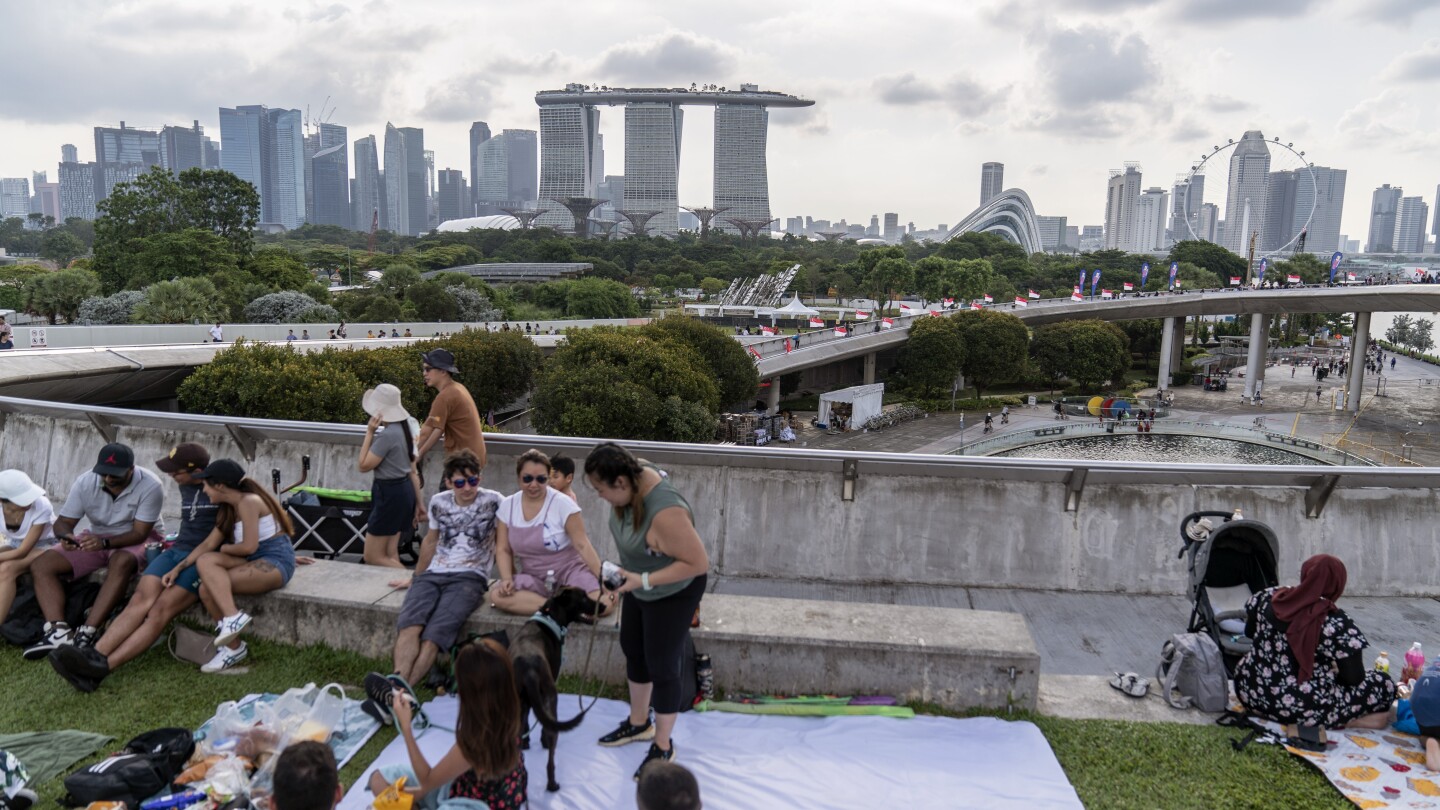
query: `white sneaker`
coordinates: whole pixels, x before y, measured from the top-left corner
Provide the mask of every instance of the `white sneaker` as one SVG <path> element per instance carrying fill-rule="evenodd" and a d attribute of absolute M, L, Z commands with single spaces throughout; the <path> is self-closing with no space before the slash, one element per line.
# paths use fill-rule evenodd
<path fill-rule="evenodd" d="M 223 618 L 217 625 L 215 644 L 217 648 L 225 647 L 237 637 L 251 621 L 251 616 L 242 610 L 231 616 Z"/>
<path fill-rule="evenodd" d="M 201 672 L 211 674 L 224 671 L 242 662 L 248 655 L 248 646 L 242 643 L 238 648 L 232 649 L 225 647 L 221 647 L 210 661 L 201 666 Z"/>

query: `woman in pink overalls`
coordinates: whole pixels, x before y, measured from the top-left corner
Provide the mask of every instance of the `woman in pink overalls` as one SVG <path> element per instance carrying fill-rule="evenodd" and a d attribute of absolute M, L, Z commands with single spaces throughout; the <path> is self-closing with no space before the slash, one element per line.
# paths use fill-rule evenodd
<path fill-rule="evenodd" d="M 513 614 L 530 615 L 540 609 L 554 590 L 564 586 L 580 587 L 593 599 L 600 599 L 603 615 L 613 610 L 614 594 L 607 594 L 602 600 L 599 579 L 601 563 L 586 533 L 580 508 L 574 501 L 548 486 L 550 467 L 548 456 L 532 448 L 520 456 L 517 462 L 518 491 L 504 499 L 498 510 L 496 557 L 499 580 L 490 590 L 489 597 L 494 607 Z"/>

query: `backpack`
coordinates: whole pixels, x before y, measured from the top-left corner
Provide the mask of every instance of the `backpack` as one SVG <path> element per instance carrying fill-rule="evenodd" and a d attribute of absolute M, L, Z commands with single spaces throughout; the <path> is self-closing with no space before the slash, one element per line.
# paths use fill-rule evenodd
<path fill-rule="evenodd" d="M 1161 660 L 1156 672 L 1156 677 L 1161 686 L 1161 694 L 1172 707 L 1182 709 L 1192 706 L 1206 712 L 1222 712 L 1228 707 L 1228 679 L 1222 655 L 1216 642 L 1208 635 L 1196 633 L 1175 634 L 1162 646 Z"/>
<path fill-rule="evenodd" d="M 9 615 L 0 626 L 0 637 L 12 645 L 27 647 L 40 641 L 44 630 L 44 619 L 34 593 L 33 585 L 27 582 L 18 593 Z M 79 627 L 83 624 L 100 591 L 100 583 L 88 580 L 71 583 L 67 589 L 64 620 L 72 627 Z"/>
<path fill-rule="evenodd" d="M 123 801 L 131 808 L 138 807 L 140 803 L 170 788 L 172 781 L 193 754 L 195 747 L 192 732 L 182 728 L 163 728 L 144 733 L 131 740 L 122 752 L 73 773 L 64 779 L 67 794 L 62 803 L 72 807 L 84 806 L 97 801 Z"/>

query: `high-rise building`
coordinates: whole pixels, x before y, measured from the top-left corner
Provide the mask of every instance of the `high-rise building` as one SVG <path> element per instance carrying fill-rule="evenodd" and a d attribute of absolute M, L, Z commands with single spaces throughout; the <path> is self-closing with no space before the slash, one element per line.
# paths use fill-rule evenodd
<path fill-rule="evenodd" d="M 0 220 L 14 218 L 27 219 L 31 206 L 30 183 L 29 178 L 0 178 Z"/>
<path fill-rule="evenodd" d="M 139 164 L 146 168 L 161 164 L 161 153 L 159 135 L 153 131 L 126 127 L 125 121 L 121 121 L 118 128 L 94 127 L 96 162 L 105 165 L 132 163 Z"/>
<path fill-rule="evenodd" d="M 980 206 L 984 206 L 994 197 L 1004 190 L 1003 180 L 1004 164 L 999 162 L 987 162 L 982 165 L 982 171 L 980 201 Z"/>
<path fill-rule="evenodd" d="M 313 141 L 315 148 L 308 161 L 311 182 L 309 195 L 311 202 L 309 221 L 318 224 L 351 227 L 353 220 L 350 196 L 348 141 L 348 130 L 340 125 L 323 123 L 318 126 L 317 132 L 307 137 L 307 147 Z"/>
<path fill-rule="evenodd" d="M 1428 206 L 1421 196 L 1401 197 L 1396 211 L 1394 235 L 1392 239 L 1393 252 L 1405 254 L 1420 254 L 1424 252 L 1427 242 L 1425 232 L 1429 218 Z"/>
<path fill-rule="evenodd" d="M 63 222 L 63 216 L 60 201 L 59 183 L 40 182 L 35 184 L 32 211 L 46 217 L 51 217 L 57 223 Z"/>
<path fill-rule="evenodd" d="M 538 191 L 539 162 L 537 133 L 533 130 L 515 129 L 505 129 L 502 133 L 506 146 L 509 180 L 509 199 L 522 205 L 534 204 L 539 198 Z"/>
<path fill-rule="evenodd" d="M 1123 171 L 1111 170 L 1107 186 L 1107 196 L 1104 232 L 1104 244 L 1107 249 L 1125 250 L 1131 242 L 1134 224 L 1135 206 L 1140 194 L 1142 172 L 1138 163 L 1128 162 Z"/>
<path fill-rule="evenodd" d="M 715 121 L 714 182 L 713 203 L 716 207 L 728 208 L 723 217 L 767 222 L 771 217 L 768 189 L 768 172 L 766 151 L 768 130 L 768 107 L 758 104 L 723 104 L 716 104 Z M 739 232 L 734 225 L 724 221 L 720 228 L 732 232 Z M 742 84 L 742 90 L 754 87 Z"/>
<path fill-rule="evenodd" d="M 1230 157 L 1226 207 L 1224 214 L 1226 224 L 1225 247 L 1242 256 L 1248 254 L 1250 235 L 1263 229 L 1266 219 L 1268 182 L 1270 171 L 1270 155 L 1261 130 L 1246 131 Z M 1263 234 L 1255 243 L 1262 246 L 1265 242 Z"/>
<path fill-rule="evenodd" d="M 1306 228 L 1305 251 L 1327 257 L 1337 249 L 1340 242 L 1339 230 L 1346 182 L 1347 170 L 1316 166 L 1309 169 L 1296 171 L 1296 197 L 1294 216 L 1290 229 L 1291 236 L 1298 234 L 1302 227 Z M 1305 223 L 1306 216 L 1310 216 L 1308 228 Z"/>
<path fill-rule="evenodd" d="M 274 128 L 266 107 L 259 105 L 247 105 L 234 108 L 219 108 L 219 119 L 221 134 L 221 168 L 252 184 L 261 200 L 260 220 L 264 222 L 273 222 L 273 200 L 267 208 L 266 189 L 273 188 L 276 168 L 273 158 Z"/>
<path fill-rule="evenodd" d="M 1198 222 L 1203 201 L 1205 177 L 1202 173 L 1178 179 L 1174 187 L 1171 206 L 1170 238 L 1176 242 L 1196 239 L 1199 234 Z"/>
<path fill-rule="evenodd" d="M 191 127 L 165 126 L 159 133 L 160 151 L 160 164 L 173 174 L 177 175 L 184 171 L 197 168 L 202 169 L 207 168 L 205 143 L 210 140 L 204 135 L 203 129 L 196 119 Z"/>
<path fill-rule="evenodd" d="M 60 189 L 61 220 L 76 218 L 86 220 L 95 220 L 96 214 L 97 163 L 61 162 L 58 167 L 58 174 Z"/>
<path fill-rule="evenodd" d="M 78 163 L 78 154 L 76 146 L 72 144 L 63 144 L 61 148 L 62 152 L 61 162 L 74 163 Z"/>
<path fill-rule="evenodd" d="M 428 231 L 427 173 L 422 129 L 410 127 L 399 128 L 387 123 L 384 150 L 386 204 L 389 212 L 390 229 L 398 234 L 414 236 Z"/>
<path fill-rule="evenodd" d="M 881 234 L 880 223 L 878 215 L 872 215 L 869 225 L 865 229 L 865 236 L 871 238 L 879 238 Z"/>
<path fill-rule="evenodd" d="M 1080 230 L 1079 226 L 1066 225 L 1064 232 L 1064 238 L 1062 244 L 1065 249 L 1070 250 L 1078 249 L 1080 242 Z M 948 233 L 948 229 L 942 227 L 938 230 Z"/>
<path fill-rule="evenodd" d="M 437 216 L 440 223 L 467 217 L 471 198 L 462 171 L 446 168 L 438 172 Z"/>
<path fill-rule="evenodd" d="M 204 169 L 221 169 L 221 148 L 220 144 L 207 136 L 202 142 L 204 158 Z"/>
<path fill-rule="evenodd" d="M 1369 236 L 1366 248 L 1366 253 L 1394 253 L 1394 240 L 1397 210 L 1404 190 L 1400 187 L 1392 187 L 1387 183 L 1373 191 L 1370 218 Z"/>
<path fill-rule="evenodd" d="M 1130 252 L 1146 253 L 1165 249 L 1165 228 L 1169 215 L 1169 193 L 1159 187 L 1151 187 L 1140 194 L 1135 203 L 1134 215 L 1129 245 L 1123 249 Z"/>
<path fill-rule="evenodd" d="M 900 241 L 902 234 L 898 222 L 898 213 L 885 213 L 884 218 L 883 232 L 883 237 L 886 241 L 894 243 Z"/>
<path fill-rule="evenodd" d="M 478 194 L 479 180 L 481 176 L 480 167 L 481 158 L 480 153 L 480 145 L 492 139 L 491 131 L 487 123 L 482 121 L 472 122 L 469 132 L 469 156 L 470 170 L 469 177 L 471 186 L 470 215 L 475 215 L 478 210 L 479 201 Z"/>
<path fill-rule="evenodd" d="M 1067 217 L 1061 216 L 1048 216 L 1036 215 L 1036 222 L 1038 227 L 1042 250 L 1046 252 L 1053 252 L 1065 249 L 1067 234 Z M 1078 242 L 1078 229 L 1076 234 Z"/>
<path fill-rule="evenodd" d="M 683 110 L 679 104 L 659 103 L 630 103 L 625 106 L 624 190 L 620 211 L 659 211 L 649 222 L 649 229 L 656 234 L 673 235 L 678 232 L 678 180 L 683 118 Z"/>
<path fill-rule="evenodd" d="M 1220 219 L 1218 205 L 1213 203 L 1201 203 L 1197 224 L 1196 234 L 1201 240 L 1218 243 L 1220 239 Z"/>
<path fill-rule="evenodd" d="M 477 215 L 501 214 L 501 208 L 532 208 L 537 199 L 537 148 L 535 131 L 506 129 L 499 134 L 480 143 L 477 152 L 477 173 L 471 178 L 472 194 L 475 201 Z M 558 207 L 553 202 L 540 207 Z"/>
<path fill-rule="evenodd" d="M 539 187 L 540 207 L 549 210 L 536 220 L 538 225 L 566 229 L 573 226 L 572 215 L 552 200 L 568 197 L 595 197 L 596 187 L 593 164 L 597 156 L 599 111 L 589 104 L 568 103 L 540 106 L 540 172 Z"/>
<path fill-rule="evenodd" d="M 355 177 L 352 189 L 352 227 L 359 231 L 369 231 L 372 224 L 378 222 L 379 229 L 390 230 L 387 203 L 387 197 L 379 162 L 379 153 L 375 136 L 370 135 L 356 140 L 354 144 Z"/>
<path fill-rule="evenodd" d="M 1433 214 L 1434 218 L 1431 231 L 1436 238 L 1437 251 L 1440 251 L 1440 185 L 1437 186 L 1435 202 L 1433 208 Z"/>
<path fill-rule="evenodd" d="M 1311 184 L 1308 172 L 1302 169 L 1270 172 L 1267 182 L 1267 193 L 1266 217 L 1262 227 L 1262 238 L 1257 247 L 1263 253 L 1276 252 L 1293 245 L 1299 234 L 1299 229 L 1296 225 L 1299 189 L 1303 183 L 1308 196 Z M 1299 214 L 1302 226 L 1308 210 Z"/>
<path fill-rule="evenodd" d="M 306 220 L 306 157 L 304 139 L 303 113 L 299 110 L 271 109 L 269 113 L 273 123 L 275 172 L 273 188 L 262 190 L 262 210 L 264 197 L 271 197 L 271 215 L 265 219 L 289 229 L 298 228 Z"/>

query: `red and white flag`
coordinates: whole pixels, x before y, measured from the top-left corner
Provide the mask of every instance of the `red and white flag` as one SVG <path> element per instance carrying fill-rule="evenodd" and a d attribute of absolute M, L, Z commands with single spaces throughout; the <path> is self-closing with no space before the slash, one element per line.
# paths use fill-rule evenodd
<path fill-rule="evenodd" d="M 1174 282 L 1174 287 L 1178 289 L 1178 288 L 1182 287 L 1182 281 L 1178 279 Z"/>
<path fill-rule="evenodd" d="M 1079 293 L 1078 288 L 1071 294 L 1070 300 L 1074 302 L 1083 302 L 1084 300 L 1083 296 Z"/>
<path fill-rule="evenodd" d="M 944 298 L 942 302 L 946 305 L 954 305 L 954 297 L 949 298 Z"/>
<path fill-rule="evenodd" d="M 1231 286 L 1239 286 L 1241 282 L 1240 277 L 1232 276 L 1229 280 Z"/>
<path fill-rule="evenodd" d="M 756 360 L 762 359 L 760 354 L 753 346 L 747 347 L 750 354 L 753 355 Z"/>
<path fill-rule="evenodd" d="M 1028 297 L 1031 299 L 1040 299 L 1041 297 L 1039 293 L 1032 289 L 1028 290 Z"/>
<path fill-rule="evenodd" d="M 937 310 L 930 310 L 929 315 L 933 317 L 942 317 L 941 312 Z"/>
<path fill-rule="evenodd" d="M 1346 272 L 1346 281 L 1353 281 L 1357 280 L 1356 274 L 1352 272 Z"/>
<path fill-rule="evenodd" d="M 1292 284 L 1296 284 L 1301 283 L 1301 277 L 1296 274 L 1288 274 L 1286 279 L 1287 283 Z"/>
<path fill-rule="evenodd" d="M 788 354 L 792 351 L 792 343 L 791 339 L 787 337 L 784 342 L 785 348 L 785 353 Z"/>
<path fill-rule="evenodd" d="M 776 334 L 776 330 L 774 327 L 761 325 L 761 329 L 762 335 L 769 336 L 773 336 Z"/>
<path fill-rule="evenodd" d="M 855 316 L 857 320 L 866 320 L 870 319 L 871 315 L 871 311 L 865 311 L 856 309 L 855 312 Z"/>
<path fill-rule="evenodd" d="M 1134 287 L 1132 283 L 1128 282 L 1123 282 L 1123 290 L 1127 292 L 1133 291 Z"/>
<path fill-rule="evenodd" d="M 902 303 L 899 307 L 900 314 L 904 316 L 913 314 L 913 309 L 909 306 Z"/>
<path fill-rule="evenodd" d="M 983 297 L 984 302 L 987 304 L 993 303 L 993 297 L 986 293 Z"/>
<path fill-rule="evenodd" d="M 1028 307 L 1028 300 L 1024 297 L 1020 296 L 1016 296 L 1014 300 L 1015 305 L 1021 307 Z"/>
<path fill-rule="evenodd" d="M 842 326 L 838 326 L 834 328 L 833 332 L 835 336 L 842 337 L 846 336 L 848 332 L 846 328 Z"/>
<path fill-rule="evenodd" d="M 1113 298 L 1113 291 L 1109 289 L 1102 289 L 1101 294 L 1101 299 L 1108 299 Z"/>
<path fill-rule="evenodd" d="M 982 305 L 978 302 L 973 302 L 972 300 L 971 307 L 972 310 L 982 310 Z"/>
<path fill-rule="evenodd" d="M 824 321 L 821 319 L 813 317 L 809 319 L 809 326 L 813 328 L 823 328 L 825 325 Z"/>
<path fill-rule="evenodd" d="M 893 319 L 886 317 L 881 319 L 881 325 L 883 329 L 888 329 L 893 328 L 894 324 Z"/>

